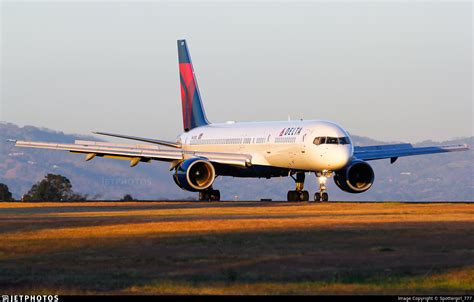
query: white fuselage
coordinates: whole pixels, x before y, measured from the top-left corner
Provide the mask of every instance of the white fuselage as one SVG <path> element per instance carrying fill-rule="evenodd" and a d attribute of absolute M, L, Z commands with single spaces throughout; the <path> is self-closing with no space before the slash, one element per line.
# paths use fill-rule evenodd
<path fill-rule="evenodd" d="M 332 122 L 315 120 L 302 121 L 255 122 L 241 123 L 230 122 L 218 124 L 212 124 L 195 128 L 181 135 L 178 139 L 184 151 L 205 152 L 221 152 L 250 155 L 252 165 L 259 165 L 309 171 L 333 171 L 343 168 L 349 161 L 353 155 L 354 148 L 347 132 L 340 126 Z M 315 144 L 315 138 L 327 138 L 328 143 Z M 338 143 L 333 138 L 346 138 L 345 143 Z"/>

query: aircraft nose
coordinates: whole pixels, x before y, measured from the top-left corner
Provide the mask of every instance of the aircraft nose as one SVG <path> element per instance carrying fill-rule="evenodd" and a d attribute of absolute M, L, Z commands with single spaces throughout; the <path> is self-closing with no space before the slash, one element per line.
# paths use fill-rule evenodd
<path fill-rule="evenodd" d="M 341 169 L 347 165 L 352 155 L 350 146 L 344 145 L 343 145 L 336 146 L 338 147 L 327 155 L 329 155 L 327 161 L 329 170 L 337 170 Z"/>

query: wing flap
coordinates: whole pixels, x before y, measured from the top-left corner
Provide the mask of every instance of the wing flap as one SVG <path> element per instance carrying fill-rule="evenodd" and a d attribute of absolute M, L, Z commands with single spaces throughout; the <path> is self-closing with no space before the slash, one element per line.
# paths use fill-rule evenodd
<path fill-rule="evenodd" d="M 399 157 L 439 153 L 450 152 L 465 151 L 470 149 L 467 145 L 432 146 L 426 147 L 414 147 L 410 144 L 394 144 L 392 145 L 382 145 L 372 146 L 354 147 L 354 157 L 363 160 L 375 160 L 380 159 L 391 158 L 392 164 Z"/>

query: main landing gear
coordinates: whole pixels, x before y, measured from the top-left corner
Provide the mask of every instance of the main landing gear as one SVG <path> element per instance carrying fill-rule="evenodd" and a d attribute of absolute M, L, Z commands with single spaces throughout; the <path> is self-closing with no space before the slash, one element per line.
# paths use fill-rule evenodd
<path fill-rule="evenodd" d="M 309 201 L 309 195 L 308 191 L 303 191 L 304 185 L 305 176 L 304 172 L 298 172 L 295 179 L 292 175 L 291 177 L 295 180 L 296 185 L 296 189 L 293 191 L 288 191 L 287 198 L 288 201 Z"/>
<path fill-rule="evenodd" d="M 209 188 L 207 189 L 199 192 L 199 201 L 220 201 L 220 192 L 219 190 L 215 190 L 211 188 Z"/>
<path fill-rule="evenodd" d="M 292 191 L 288 191 L 287 198 L 288 201 L 309 201 L 309 195 L 308 191 L 303 190 L 304 186 L 305 174 L 302 172 L 297 172 L 296 177 L 290 176 L 295 180 L 296 186 L 296 190 Z M 329 200 L 328 194 L 326 191 L 326 184 L 327 178 L 332 177 L 332 172 L 324 170 L 326 171 L 316 172 L 315 174 L 317 178 L 319 185 L 319 192 L 314 193 L 314 202 L 325 202 Z"/>
<path fill-rule="evenodd" d="M 319 185 L 319 189 L 320 191 L 315 193 L 314 196 L 314 201 L 317 202 L 324 202 L 329 200 L 328 198 L 328 194 L 326 191 L 326 184 L 327 178 L 332 176 L 332 173 L 328 171 L 323 171 L 321 172 L 317 172 L 315 173 L 318 180 Z"/>

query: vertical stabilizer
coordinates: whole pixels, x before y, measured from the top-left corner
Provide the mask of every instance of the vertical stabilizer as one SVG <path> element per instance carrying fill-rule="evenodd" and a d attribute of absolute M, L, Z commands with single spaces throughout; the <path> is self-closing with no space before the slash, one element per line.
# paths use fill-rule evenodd
<path fill-rule="evenodd" d="M 185 132 L 200 126 L 208 125 L 209 123 L 206 117 L 200 95 L 197 83 L 186 40 L 178 40 L 178 49 L 179 65 L 181 89 L 183 123 L 183 125 Z"/>

